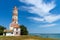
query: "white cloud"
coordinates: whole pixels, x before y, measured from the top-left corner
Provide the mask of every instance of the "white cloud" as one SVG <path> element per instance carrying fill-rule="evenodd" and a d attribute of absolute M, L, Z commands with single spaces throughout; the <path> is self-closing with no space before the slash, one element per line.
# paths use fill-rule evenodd
<path fill-rule="evenodd" d="M 32 17 L 28 17 L 28 19 L 30 19 L 40 22 L 38 21 L 43 22 L 47 22 L 51 23 L 56 21 L 60 19 L 60 15 L 55 16 L 57 15 L 48 15 L 50 16 L 45 16 L 44 18 Z"/>
<path fill-rule="evenodd" d="M 49 12 L 51 11 L 51 10 L 55 8 L 56 5 L 55 5 L 54 1 L 50 2 L 51 3 L 46 3 L 42 0 L 19 0 L 19 1 L 24 3 L 28 5 L 30 4 L 35 6 L 27 7 L 28 6 L 23 6 L 24 9 L 29 12 L 32 13 L 36 14 L 43 17 L 44 18 L 32 17 L 28 17 L 31 19 L 37 21 L 39 21 L 51 23 L 56 21 L 60 19 L 60 15 L 55 15 Z"/>
<path fill-rule="evenodd" d="M 50 27 L 58 25 L 56 24 L 44 24 L 46 25 L 41 25 L 41 27 Z"/>
<path fill-rule="evenodd" d="M 42 21 L 43 23 L 44 19 L 35 17 L 28 17 L 28 19 L 31 19 L 37 21 Z"/>
<path fill-rule="evenodd" d="M 29 7 L 25 8 L 28 9 L 26 8 L 30 9 L 28 10 L 29 12 L 37 14 L 41 16 L 44 16 L 49 14 L 49 11 L 55 7 L 54 1 L 50 2 L 52 3 L 47 3 L 47 4 L 42 0 L 37 0 L 39 1 L 35 0 L 20 0 L 21 2 L 25 2 L 24 3 L 29 5 L 30 4 L 35 6 Z M 26 7 L 26 6 L 25 5 L 25 7 Z"/>
<path fill-rule="evenodd" d="M 50 16 L 46 16 L 44 17 L 45 21 L 51 23 L 56 21 L 60 19 L 60 15 L 55 16 L 57 15 L 48 15 Z"/>

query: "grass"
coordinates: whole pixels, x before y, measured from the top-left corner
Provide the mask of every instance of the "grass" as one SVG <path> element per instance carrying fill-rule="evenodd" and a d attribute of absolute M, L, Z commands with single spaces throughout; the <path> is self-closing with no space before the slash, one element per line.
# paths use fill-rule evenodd
<path fill-rule="evenodd" d="M 25 35 L 23 36 L 0 36 L 0 40 L 54 40 L 56 39 L 44 38 L 36 36 L 30 36 L 26 35 L 28 36 Z"/>

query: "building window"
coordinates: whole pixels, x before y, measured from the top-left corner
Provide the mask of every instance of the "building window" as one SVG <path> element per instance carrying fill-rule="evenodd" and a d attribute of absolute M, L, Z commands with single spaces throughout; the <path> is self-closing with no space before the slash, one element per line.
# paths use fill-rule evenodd
<path fill-rule="evenodd" d="M 18 32 L 15 33 L 18 34 Z"/>
<path fill-rule="evenodd" d="M 10 33 L 13 34 L 13 33 L 14 32 Z"/>

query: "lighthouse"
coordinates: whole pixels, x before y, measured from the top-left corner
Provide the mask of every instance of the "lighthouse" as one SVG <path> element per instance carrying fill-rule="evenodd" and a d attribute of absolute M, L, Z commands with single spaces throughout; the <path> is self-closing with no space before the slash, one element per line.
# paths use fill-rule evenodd
<path fill-rule="evenodd" d="M 4 30 L 5 33 L 6 31 L 6 36 L 20 36 L 20 28 L 18 22 L 18 10 L 16 6 L 13 8 L 12 22 L 10 23 L 9 30 Z"/>
<path fill-rule="evenodd" d="M 15 36 L 19 36 L 20 34 L 20 28 L 18 22 L 18 10 L 16 6 L 15 6 L 13 10 L 12 22 L 11 22 L 10 26 L 10 30 L 14 32 L 11 33 Z"/>

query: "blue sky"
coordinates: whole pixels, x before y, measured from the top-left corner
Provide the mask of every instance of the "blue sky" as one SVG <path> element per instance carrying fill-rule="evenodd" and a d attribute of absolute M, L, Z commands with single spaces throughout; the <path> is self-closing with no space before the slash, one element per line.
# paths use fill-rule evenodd
<path fill-rule="evenodd" d="M 14 13 L 12 13 L 14 6 L 17 6 L 18 10 L 18 12 L 19 16 L 18 14 L 19 20 L 19 24 L 22 25 L 22 24 L 26 26 L 30 34 L 31 33 L 60 33 L 60 0 L 0 0 L 0 25 L 1 25 L 5 26 L 8 30 L 9 28 L 9 26 L 12 21 L 12 14 Z"/>

